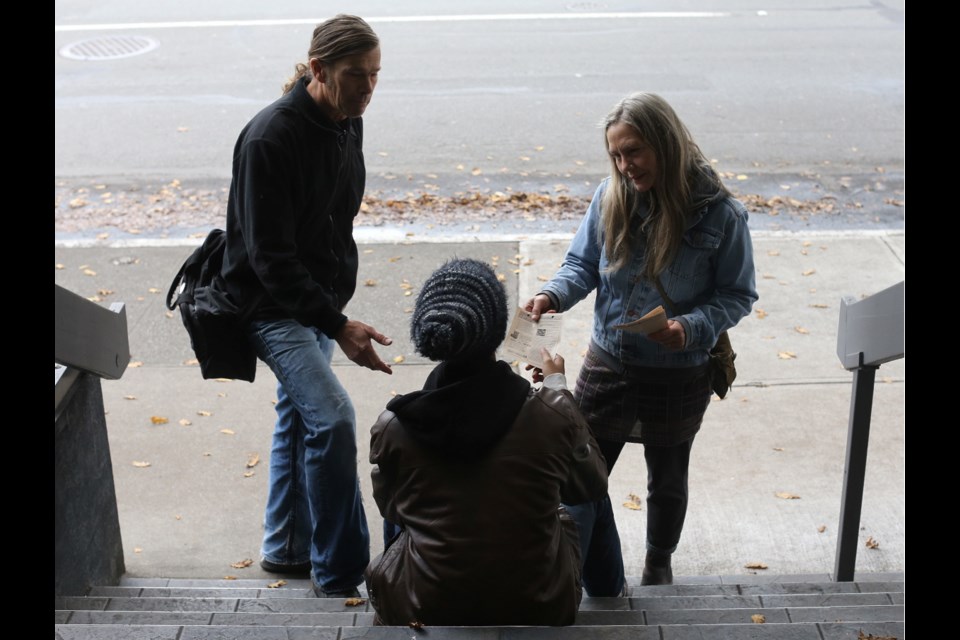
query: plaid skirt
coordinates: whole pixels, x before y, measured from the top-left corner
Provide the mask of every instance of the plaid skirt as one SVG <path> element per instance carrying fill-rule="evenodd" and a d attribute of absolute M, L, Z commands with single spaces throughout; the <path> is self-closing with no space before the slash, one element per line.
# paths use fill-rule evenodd
<path fill-rule="evenodd" d="M 630 366 L 616 363 L 612 357 L 591 342 L 575 387 L 575 396 L 580 408 L 596 438 L 617 442 L 641 443 L 653 446 L 674 446 L 691 439 L 698 432 L 712 393 L 708 364 L 695 367 L 678 369 Z"/>

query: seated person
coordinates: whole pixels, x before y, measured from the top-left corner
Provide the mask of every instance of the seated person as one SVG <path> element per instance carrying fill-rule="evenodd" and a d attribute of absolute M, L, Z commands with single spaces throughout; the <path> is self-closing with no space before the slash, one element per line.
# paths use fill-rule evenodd
<path fill-rule="evenodd" d="M 566 385 L 562 357 L 544 352 L 544 385 L 539 391 L 494 354 L 507 333 L 507 293 L 490 266 L 475 260 L 452 260 L 434 272 L 422 286 L 412 318 L 411 335 L 416 352 L 440 364 L 431 371 L 422 390 L 394 397 L 371 430 L 371 457 L 374 498 L 385 520 L 398 526 L 399 532 L 368 568 L 365 576 L 370 602 L 376 611 L 375 624 L 451 626 L 492 625 L 567 625 L 573 623 L 581 600 L 581 564 L 577 529 L 560 504 L 579 504 L 606 496 L 607 477 L 603 458 Z"/>

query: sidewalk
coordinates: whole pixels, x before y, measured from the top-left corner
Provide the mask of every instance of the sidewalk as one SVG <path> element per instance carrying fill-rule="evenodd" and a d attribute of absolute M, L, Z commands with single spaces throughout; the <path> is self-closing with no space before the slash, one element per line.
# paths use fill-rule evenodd
<path fill-rule="evenodd" d="M 905 232 L 777 235 L 758 231 L 754 236 L 760 298 L 752 315 L 731 332 L 738 368 L 738 382 L 724 401 L 713 401 L 693 450 L 690 475 L 691 499 L 684 535 L 674 559 L 675 575 L 788 574 L 832 574 L 834 567 L 853 374 L 842 368 L 835 352 L 840 298 L 869 296 L 905 279 Z M 184 363 L 193 357 L 178 315 L 167 314 L 163 299 L 173 275 L 191 249 L 187 246 L 55 248 L 55 282 L 82 296 L 126 304 L 132 361 L 122 379 L 102 383 L 128 576 L 183 578 L 268 578 L 257 566 L 276 382 L 263 364 L 254 383 L 203 381 L 197 366 Z M 440 263 L 455 255 L 493 262 L 505 276 L 511 303 L 524 302 L 559 265 L 569 239 L 361 244 L 360 286 L 347 314 L 373 325 L 394 339 L 392 347 L 379 349 L 387 362 L 398 360 L 392 376 L 361 369 L 338 353 L 334 363 L 357 408 L 361 479 L 371 534 L 371 556 L 381 551 L 380 518 L 371 495 L 367 432 L 392 394 L 418 390 L 432 365 L 412 352 L 407 322 L 420 284 Z M 905 568 L 905 360 L 883 364 L 877 373 L 856 572 L 903 572 Z M 645 471 L 641 445 L 626 446 L 611 478 L 610 493 L 615 505 L 628 575 L 640 575 L 644 555 Z M 590 334 L 592 297 L 566 315 L 561 348 L 572 387 Z M 633 494 L 641 498 L 641 510 L 620 507 Z M 230 566 L 247 558 L 254 561 L 247 569 Z M 744 568 L 759 561 L 766 570 Z"/>

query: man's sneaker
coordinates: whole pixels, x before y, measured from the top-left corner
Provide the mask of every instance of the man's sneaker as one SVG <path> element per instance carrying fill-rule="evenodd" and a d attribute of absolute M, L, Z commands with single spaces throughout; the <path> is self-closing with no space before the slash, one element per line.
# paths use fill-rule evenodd
<path fill-rule="evenodd" d="M 314 583 L 312 586 L 315 597 L 320 598 L 360 598 L 361 595 L 357 587 L 348 588 L 339 590 L 332 590 L 326 591 L 318 585 Z"/>
<path fill-rule="evenodd" d="M 260 567 L 265 571 L 272 573 L 291 575 L 298 575 L 309 576 L 312 567 L 310 562 L 299 563 L 295 564 L 281 564 L 272 562 L 264 558 L 260 560 Z"/>

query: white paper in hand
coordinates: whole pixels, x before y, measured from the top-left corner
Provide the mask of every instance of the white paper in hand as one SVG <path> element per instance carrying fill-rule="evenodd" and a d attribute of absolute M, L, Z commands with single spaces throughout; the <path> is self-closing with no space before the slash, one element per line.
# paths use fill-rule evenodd
<path fill-rule="evenodd" d="M 562 320 L 562 314 L 556 313 L 542 313 L 538 322 L 534 322 L 530 313 L 518 307 L 513 319 L 508 329 L 506 339 L 502 347 L 504 353 L 537 367 L 542 364 L 541 348 L 546 348 L 552 355 L 559 343 Z"/>

